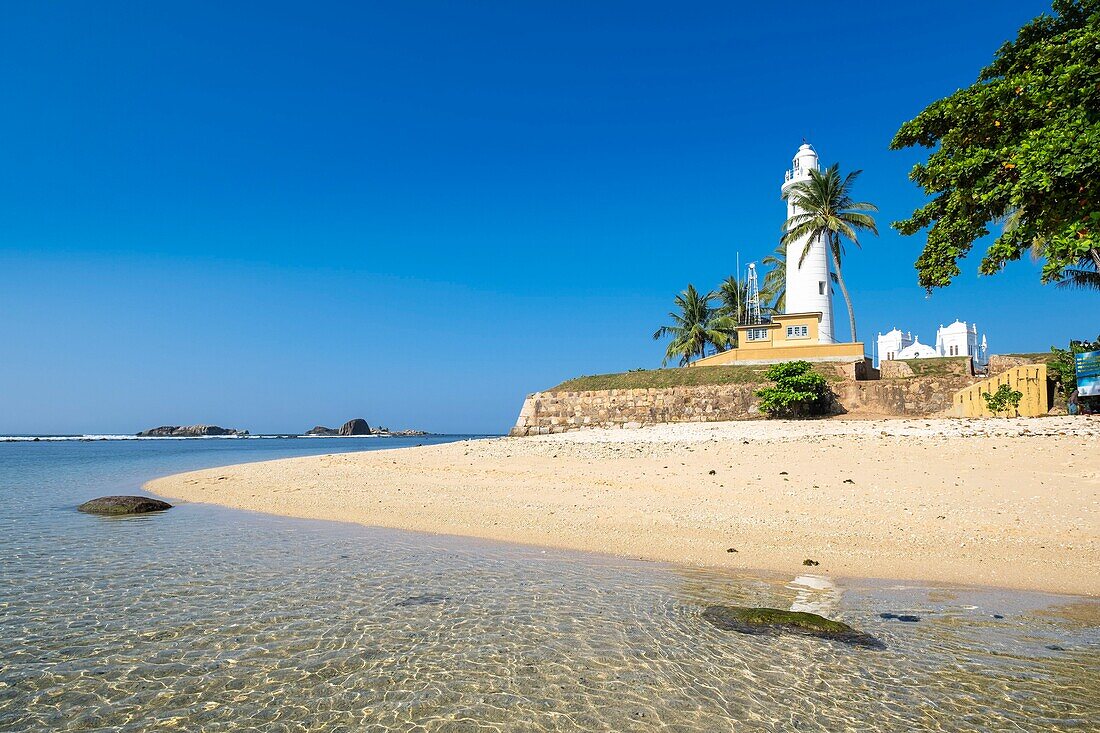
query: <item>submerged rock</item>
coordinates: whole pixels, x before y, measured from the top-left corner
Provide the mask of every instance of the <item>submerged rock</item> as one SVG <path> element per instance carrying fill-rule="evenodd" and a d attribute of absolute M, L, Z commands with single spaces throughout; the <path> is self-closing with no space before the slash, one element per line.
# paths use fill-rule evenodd
<path fill-rule="evenodd" d="M 757 608 L 715 605 L 706 608 L 701 616 L 716 628 L 745 634 L 764 635 L 798 634 L 836 641 L 855 646 L 874 649 L 884 649 L 886 645 L 871 635 L 854 629 L 846 624 L 811 613 L 790 611 L 768 608 Z"/>
<path fill-rule="evenodd" d="M 909 614 L 897 614 L 888 612 L 879 614 L 880 618 L 887 620 L 894 620 L 911 623 L 915 623 L 920 621 L 920 616 Z"/>
<path fill-rule="evenodd" d="M 116 515 L 139 514 L 166 510 L 172 508 L 171 504 L 153 498 L 141 496 L 108 496 L 94 499 L 84 503 L 77 507 L 78 511 L 95 514 Z"/>
<path fill-rule="evenodd" d="M 418 606 L 425 605 L 436 605 L 444 603 L 449 600 L 448 596 L 436 594 L 423 594 L 425 595 L 410 596 L 395 604 L 400 607 Z"/>

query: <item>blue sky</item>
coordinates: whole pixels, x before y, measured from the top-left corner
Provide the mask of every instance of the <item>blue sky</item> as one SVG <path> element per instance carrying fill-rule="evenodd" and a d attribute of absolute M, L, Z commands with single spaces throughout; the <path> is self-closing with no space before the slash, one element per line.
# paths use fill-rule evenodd
<path fill-rule="evenodd" d="M 865 170 L 856 193 L 879 204 L 882 236 L 849 253 L 845 268 L 863 340 L 896 324 L 933 342 L 936 325 L 959 318 L 977 322 L 995 352 L 1038 350 L 1097 333 L 1096 297 L 1041 287 L 1033 263 L 1014 263 L 1000 276 L 979 278 L 973 256 L 954 286 L 925 297 L 912 266 L 923 241 L 899 236 L 887 227 L 923 201 L 905 175 L 920 153 L 887 151 L 893 132 L 927 103 L 971 82 L 999 45 L 1050 5 L 1040 2 L 932 0 L 918 8 L 887 3 L 509 3 L 28 3 L 6 6 L 0 48 L 4 110 L 0 125 L 0 432 L 132 432 L 155 424 L 209 422 L 261 431 L 296 431 L 361 415 L 374 424 L 452 432 L 503 432 L 513 423 L 523 395 L 575 375 L 659 366 L 663 347 L 650 337 L 688 281 L 709 289 L 744 264 L 775 248 L 784 211 L 778 192 L 783 173 L 804 136 L 816 146 L 824 162 Z"/>

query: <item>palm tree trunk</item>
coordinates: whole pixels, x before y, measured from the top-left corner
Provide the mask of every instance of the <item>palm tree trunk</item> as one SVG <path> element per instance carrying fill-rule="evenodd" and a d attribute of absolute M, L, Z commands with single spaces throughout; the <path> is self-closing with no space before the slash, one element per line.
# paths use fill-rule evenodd
<path fill-rule="evenodd" d="M 837 283 L 841 291 L 847 307 L 850 323 L 851 341 L 855 343 L 857 339 L 856 330 L 856 325 L 852 303 L 841 273 L 841 266 L 835 247 L 830 247 L 834 268 L 837 278 Z"/>
<path fill-rule="evenodd" d="M 1100 250 L 1093 248 L 1089 248 L 1089 255 L 1091 258 L 1098 271 L 1100 271 Z"/>

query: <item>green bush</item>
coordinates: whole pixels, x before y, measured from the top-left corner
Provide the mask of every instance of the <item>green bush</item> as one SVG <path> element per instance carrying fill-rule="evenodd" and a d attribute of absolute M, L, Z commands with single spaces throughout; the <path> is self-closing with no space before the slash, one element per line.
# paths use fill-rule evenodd
<path fill-rule="evenodd" d="M 1007 384 L 1001 384 L 995 392 L 981 394 L 984 400 L 988 409 L 996 415 L 1012 407 L 1014 415 L 1023 396 L 1022 392 L 1013 389 Z"/>
<path fill-rule="evenodd" d="M 792 361 L 771 366 L 765 374 L 766 378 L 776 384 L 758 390 L 756 394 L 760 399 L 759 408 L 770 417 L 802 417 L 826 414 L 832 401 L 832 392 L 825 377 L 814 371 L 811 363 L 804 361 Z"/>
<path fill-rule="evenodd" d="M 1048 361 L 1048 374 L 1051 380 L 1057 384 L 1063 393 L 1067 395 L 1076 390 L 1076 371 L 1075 358 L 1076 354 L 1100 350 L 1100 335 L 1096 341 L 1080 340 L 1070 340 L 1069 349 L 1051 348 L 1052 355 Z"/>

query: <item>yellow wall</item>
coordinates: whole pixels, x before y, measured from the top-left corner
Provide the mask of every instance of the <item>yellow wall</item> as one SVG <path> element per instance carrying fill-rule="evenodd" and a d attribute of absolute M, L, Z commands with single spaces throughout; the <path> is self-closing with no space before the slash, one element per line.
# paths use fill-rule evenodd
<path fill-rule="evenodd" d="M 819 334 L 820 314 L 793 314 L 777 316 L 774 320 L 781 325 L 774 337 L 776 346 L 816 344 L 819 342 Z M 803 326 L 808 326 L 808 336 L 787 338 L 786 333 L 788 326 Z"/>
<path fill-rule="evenodd" d="M 1017 411 L 1020 416 L 1032 417 L 1046 415 L 1051 406 L 1045 363 L 1016 367 L 956 392 L 953 399 L 953 414 L 959 417 L 990 417 L 995 416 L 988 409 L 982 394 L 990 394 L 996 391 L 1000 385 L 1007 384 L 1013 389 L 1024 393 Z"/>
<path fill-rule="evenodd" d="M 773 323 L 768 324 L 741 326 L 737 327 L 738 335 L 738 349 L 751 350 L 773 349 L 778 347 L 793 346 L 817 345 L 819 341 L 819 325 L 821 316 L 818 312 L 809 314 L 785 314 L 773 316 Z M 787 326 L 804 325 L 808 327 L 808 336 L 788 339 L 786 335 Z M 748 329 L 767 328 L 769 340 L 748 340 Z M 759 356 L 752 358 L 764 358 Z"/>
<path fill-rule="evenodd" d="M 804 359 L 809 360 L 821 360 L 834 359 L 838 361 L 847 360 L 857 361 L 865 358 L 863 342 L 848 343 L 822 344 L 806 339 L 812 342 L 799 345 L 797 341 L 776 342 L 774 346 L 769 341 L 767 347 L 754 349 L 742 348 L 731 349 L 693 362 L 692 366 L 708 366 L 725 365 L 756 361 L 779 362 Z"/>
<path fill-rule="evenodd" d="M 738 328 L 738 349 L 749 350 L 770 350 L 773 346 L 773 342 L 776 336 L 777 327 L 773 324 Z M 748 340 L 748 332 L 749 328 L 761 328 L 766 329 L 769 337 L 769 340 Z"/>

